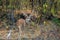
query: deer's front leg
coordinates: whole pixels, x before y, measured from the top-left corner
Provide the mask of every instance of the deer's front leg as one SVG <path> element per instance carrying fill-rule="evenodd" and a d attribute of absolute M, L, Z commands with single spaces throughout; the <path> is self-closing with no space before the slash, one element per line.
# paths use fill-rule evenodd
<path fill-rule="evenodd" d="M 18 40 L 21 40 L 21 32 L 22 34 L 21 26 L 17 26 L 19 27 L 19 31 Z"/>

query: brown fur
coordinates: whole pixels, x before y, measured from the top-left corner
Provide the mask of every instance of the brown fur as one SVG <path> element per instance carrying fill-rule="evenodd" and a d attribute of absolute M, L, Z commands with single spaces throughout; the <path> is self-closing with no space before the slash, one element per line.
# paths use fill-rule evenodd
<path fill-rule="evenodd" d="M 20 19 L 16 22 L 17 26 L 24 25 L 25 25 L 25 20 L 24 19 Z"/>

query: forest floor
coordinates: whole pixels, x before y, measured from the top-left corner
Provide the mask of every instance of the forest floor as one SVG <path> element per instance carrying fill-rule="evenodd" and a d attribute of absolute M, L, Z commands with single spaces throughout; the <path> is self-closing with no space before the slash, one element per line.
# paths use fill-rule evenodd
<path fill-rule="evenodd" d="M 23 40 L 60 40 L 60 29 L 57 25 L 50 21 L 47 21 L 47 24 L 43 25 L 44 24 L 38 25 L 39 26 L 29 28 L 28 26 L 25 27 L 22 34 L 20 35 L 22 35 L 21 38 Z M 0 28 L 0 39 L 2 40 L 4 40 L 2 39 L 7 40 L 7 38 L 6 38 L 9 31 L 10 30 L 8 30 L 4 28 Z M 19 37 L 19 32 L 16 30 L 12 30 L 12 34 L 11 35 L 10 40 L 17 40 Z M 25 36 L 25 37 L 22 36 L 26 35 Z"/>
<path fill-rule="evenodd" d="M 40 24 L 42 25 L 35 24 L 35 26 L 31 26 L 27 25 L 26 26 L 24 29 L 23 27 L 21 28 L 23 31 L 21 34 L 21 39 L 24 40 L 60 40 L 60 27 L 55 24 L 51 21 L 46 21 L 46 23 L 44 24 Z M 8 40 L 10 39 L 7 39 L 7 36 L 9 32 L 9 30 L 8 30 L 4 27 L 0 27 L 0 40 Z M 12 29 L 12 34 L 11 32 L 10 40 L 14 40 L 18 40 L 19 38 L 19 31 L 16 29 Z M 19 10 L 19 12 L 20 12 L 20 11 Z M 0 23 L 0 25 L 1 25 L 1 24 Z"/>

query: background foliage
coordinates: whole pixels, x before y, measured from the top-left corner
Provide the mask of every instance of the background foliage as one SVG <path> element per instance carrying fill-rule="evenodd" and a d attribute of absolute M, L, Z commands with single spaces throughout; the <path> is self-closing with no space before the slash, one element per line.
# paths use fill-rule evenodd
<path fill-rule="evenodd" d="M 54 20 L 54 22 L 56 22 L 58 25 L 60 21 L 59 21 L 60 17 L 57 17 L 60 16 L 60 15 L 58 15 L 58 11 L 60 11 L 60 0 L 0 0 L 0 8 L 2 10 L 0 14 L 2 13 L 2 11 L 8 10 L 8 9 L 11 9 L 11 10 L 13 9 L 16 10 L 16 9 L 22 10 L 22 9 L 24 10 L 24 9 L 30 9 L 30 10 L 34 10 L 35 12 L 37 12 L 36 14 L 39 14 L 39 17 L 40 15 L 44 15 L 42 18 L 44 17 L 47 17 L 48 16 L 48 17 L 51 16 L 51 14 L 56 18 L 52 18 L 52 20 Z M 4 12 L 1 16 L 2 16 L 2 15 L 5 14 Z M 2 19 L 5 19 L 5 17 L 2 18 Z M 40 19 L 40 17 L 38 19 Z M 39 22 L 40 20 L 38 20 Z M 60 12 L 59 13 L 60 14 Z M 7 13 L 6 14 L 7 14 Z M 0 17 L 1 18 L 1 17 Z M 46 18 L 47 19 L 47 18 Z M 57 19 L 56 19 L 57 18 Z M 57 21 L 57 22 L 56 22 Z"/>

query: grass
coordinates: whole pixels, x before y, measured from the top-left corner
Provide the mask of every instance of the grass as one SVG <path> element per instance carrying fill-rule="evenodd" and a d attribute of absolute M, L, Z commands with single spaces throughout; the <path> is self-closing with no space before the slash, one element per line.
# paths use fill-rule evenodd
<path fill-rule="evenodd" d="M 53 18 L 52 21 L 59 26 L 60 26 L 60 20 L 57 18 Z"/>

